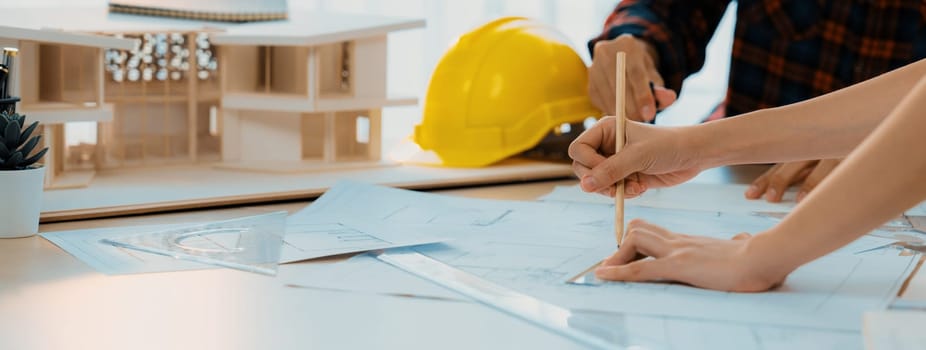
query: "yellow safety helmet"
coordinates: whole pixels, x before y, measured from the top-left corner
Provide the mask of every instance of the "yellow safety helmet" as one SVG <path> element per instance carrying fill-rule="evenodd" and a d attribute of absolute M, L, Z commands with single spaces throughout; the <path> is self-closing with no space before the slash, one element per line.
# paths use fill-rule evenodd
<path fill-rule="evenodd" d="M 580 122 L 590 116 L 601 116 L 600 112 L 592 105 L 587 94 L 587 67 L 564 37 L 551 26 L 529 19 L 517 17 L 506 17 L 488 23 L 462 36 L 441 59 L 431 77 L 424 103 L 423 121 L 415 129 L 414 140 L 423 149 L 435 152 L 445 166 L 475 167 L 488 165 L 531 148 L 553 129 L 563 124 Z"/>

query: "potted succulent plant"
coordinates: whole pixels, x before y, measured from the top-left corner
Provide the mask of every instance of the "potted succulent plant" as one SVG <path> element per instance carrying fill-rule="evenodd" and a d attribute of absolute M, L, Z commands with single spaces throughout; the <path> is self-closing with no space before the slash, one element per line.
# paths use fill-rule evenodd
<path fill-rule="evenodd" d="M 37 233 L 41 206 L 45 169 L 43 165 L 37 163 L 44 156 L 48 149 L 36 150 L 42 135 L 33 135 L 39 125 L 37 121 L 24 128 L 25 116 L 5 110 L 0 112 L 0 192 L 5 197 L 0 203 L 0 238 L 10 238 L 31 236 Z"/>

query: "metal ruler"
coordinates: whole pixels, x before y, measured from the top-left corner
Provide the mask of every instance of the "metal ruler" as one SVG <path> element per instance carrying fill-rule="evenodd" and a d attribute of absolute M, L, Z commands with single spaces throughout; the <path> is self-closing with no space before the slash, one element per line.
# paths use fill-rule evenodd
<path fill-rule="evenodd" d="M 569 310 L 493 283 L 406 248 L 369 253 L 379 260 L 464 295 L 480 303 L 572 340 L 578 343 L 593 348 L 604 349 L 627 348 L 627 337 L 621 333 L 615 335 L 616 325 L 603 325 L 599 322 L 584 320 L 585 315 L 580 316 Z"/>

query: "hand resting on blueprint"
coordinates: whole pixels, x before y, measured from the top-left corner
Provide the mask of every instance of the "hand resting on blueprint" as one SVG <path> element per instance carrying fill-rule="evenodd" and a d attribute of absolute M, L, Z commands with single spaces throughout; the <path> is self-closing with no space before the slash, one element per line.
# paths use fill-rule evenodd
<path fill-rule="evenodd" d="M 752 236 L 745 233 L 736 236 L 730 240 L 680 234 L 636 218 L 628 224 L 625 237 L 619 250 L 613 255 L 605 260 L 595 271 L 597 277 L 605 280 L 642 281 L 664 280 L 681 281 L 695 286 L 712 289 L 743 292 L 765 291 L 781 283 L 785 276 L 764 269 L 755 259 L 750 259 L 749 242 Z M 651 258 L 639 259 L 642 255 Z"/>
<path fill-rule="evenodd" d="M 846 245 L 926 199 L 926 181 L 921 181 L 926 169 L 926 120 L 921 112 L 926 109 L 926 59 L 863 82 L 807 101 L 781 107 L 757 111 L 733 118 L 687 127 L 663 128 L 627 121 L 626 126 L 626 145 L 614 155 L 614 118 L 605 118 L 576 139 L 568 150 L 584 191 L 612 194 L 616 181 L 625 179 L 625 196 L 635 196 L 652 187 L 674 185 L 690 179 L 701 169 L 731 164 L 791 162 L 812 159 L 846 158 L 777 225 L 765 231 L 726 240 L 682 235 L 642 221 L 632 221 L 620 249 L 595 272 L 602 279 L 633 281 L 676 281 L 699 287 L 729 291 L 752 292 L 767 290 L 781 282 L 797 267 Z"/>

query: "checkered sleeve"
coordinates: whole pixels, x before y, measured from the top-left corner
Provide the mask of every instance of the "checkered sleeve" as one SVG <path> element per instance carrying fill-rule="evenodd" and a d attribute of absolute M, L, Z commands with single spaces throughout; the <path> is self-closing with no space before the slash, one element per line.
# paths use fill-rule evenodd
<path fill-rule="evenodd" d="M 668 87 L 679 92 L 684 78 L 702 68 L 704 62 L 706 46 L 718 24 L 730 0 L 699 1 L 683 0 L 622 0 L 608 17 L 601 34 L 588 42 L 588 48 L 593 55 L 595 44 L 602 40 L 611 40 L 623 34 L 631 34 L 652 44 L 659 56 L 658 68 Z"/>

